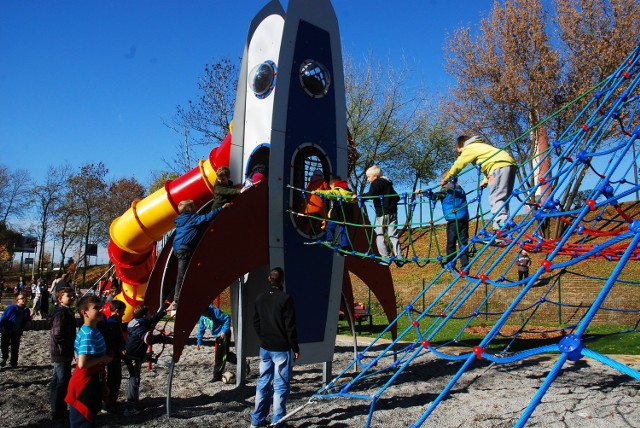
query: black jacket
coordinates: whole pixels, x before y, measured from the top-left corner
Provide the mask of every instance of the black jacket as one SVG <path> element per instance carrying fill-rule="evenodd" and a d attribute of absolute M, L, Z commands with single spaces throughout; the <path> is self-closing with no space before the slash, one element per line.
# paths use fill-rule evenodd
<path fill-rule="evenodd" d="M 128 357 L 143 359 L 150 343 L 147 339 L 147 334 L 150 333 L 157 323 L 166 313 L 164 310 L 160 310 L 149 319 L 145 318 L 146 317 L 135 318 L 128 323 L 127 330 L 127 338 L 125 342 L 125 347 Z"/>
<path fill-rule="evenodd" d="M 298 354 L 299 348 L 297 338 L 295 311 L 291 297 L 276 287 L 271 287 L 269 291 L 258 296 L 255 303 L 254 326 L 256 332 L 261 341 L 261 347 L 267 351 L 282 352 L 292 350 Z"/>
<path fill-rule="evenodd" d="M 74 344 L 76 336 L 76 321 L 74 312 L 71 308 L 57 305 L 49 317 L 50 326 L 51 328 L 49 338 L 49 348 L 52 362 L 59 362 L 72 361 L 74 356 Z"/>
<path fill-rule="evenodd" d="M 384 215 L 397 214 L 397 206 L 399 201 L 399 197 L 390 180 L 385 177 L 379 177 L 370 184 L 369 191 L 361 195 L 363 197 L 370 197 L 384 195 L 382 202 L 379 197 L 371 199 L 375 209 L 376 217 L 380 217 Z"/>
<path fill-rule="evenodd" d="M 123 325 L 122 320 L 114 316 L 110 316 L 107 320 L 102 321 L 98 324 L 98 328 L 103 335 L 107 349 L 107 353 L 115 358 L 120 358 L 125 344 L 123 333 Z"/>

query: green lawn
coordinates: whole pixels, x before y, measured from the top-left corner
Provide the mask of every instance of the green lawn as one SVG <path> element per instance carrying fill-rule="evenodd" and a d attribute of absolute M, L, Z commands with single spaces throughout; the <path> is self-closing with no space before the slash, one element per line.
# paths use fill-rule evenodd
<path fill-rule="evenodd" d="M 630 326 L 624 326 L 593 324 L 583 336 L 583 343 L 590 349 L 603 354 L 640 355 L 640 331 L 636 330 L 629 332 Z M 485 334 L 473 334 L 468 331 L 461 331 L 466 321 L 460 320 L 449 320 L 441 330 L 432 338 L 430 342 L 437 345 L 448 344 L 473 347 L 479 344 L 483 338 Z M 515 340 L 511 337 L 497 336 L 486 349 L 492 352 L 500 352 L 506 349 L 510 351 L 516 351 L 534 348 L 539 346 L 558 343 L 561 337 L 549 338 L 544 338 L 538 335 L 532 338 Z M 374 314 L 372 328 L 367 322 L 363 322 L 361 328 L 356 324 L 356 331 L 359 336 L 370 337 L 376 337 L 383 331 L 387 324 L 385 316 Z M 421 333 L 428 336 L 431 332 L 430 327 L 433 323 L 432 319 L 423 319 L 420 326 Z M 338 334 L 351 335 L 350 330 L 346 321 L 339 321 Z M 409 321 L 406 317 L 399 320 L 397 332 L 402 333 L 409 325 Z M 403 341 L 416 341 L 417 335 L 414 328 L 403 337 Z M 476 320 L 470 326 L 481 326 L 485 332 L 492 325 Z M 555 332 L 557 336 L 558 326 L 547 326 L 550 335 Z M 391 333 L 387 332 L 383 337 L 391 340 Z"/>

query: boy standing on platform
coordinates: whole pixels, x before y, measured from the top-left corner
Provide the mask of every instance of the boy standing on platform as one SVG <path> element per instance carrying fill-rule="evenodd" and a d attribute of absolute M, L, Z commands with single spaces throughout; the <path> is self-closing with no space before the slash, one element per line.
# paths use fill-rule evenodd
<path fill-rule="evenodd" d="M 402 257 L 401 249 L 397 233 L 397 206 L 400 199 L 391 181 L 386 177 L 382 176 L 382 171 L 379 166 L 375 165 L 366 170 L 367 181 L 370 183 L 369 191 L 359 196 L 364 197 L 376 197 L 372 199 L 376 217 L 375 222 L 376 244 L 380 255 L 384 260 L 390 256 L 385 237 L 385 233 L 387 234 L 392 248 L 393 254 L 398 258 Z M 405 262 L 401 260 L 395 260 L 396 265 L 401 268 Z M 383 260 L 382 264 L 389 264 L 389 261 Z"/>
<path fill-rule="evenodd" d="M 469 229 L 469 215 L 466 198 L 466 194 L 460 185 L 455 182 L 454 179 L 450 179 L 445 185 L 443 185 L 441 191 L 435 194 L 435 199 L 441 201 L 443 214 L 447 222 L 447 232 L 446 257 L 445 264 L 451 261 L 455 258 L 456 248 L 460 249 L 468 244 Z M 459 257 L 463 270 L 465 270 L 469 262 L 467 253 L 465 250 Z M 453 266 L 455 269 L 455 262 Z"/>

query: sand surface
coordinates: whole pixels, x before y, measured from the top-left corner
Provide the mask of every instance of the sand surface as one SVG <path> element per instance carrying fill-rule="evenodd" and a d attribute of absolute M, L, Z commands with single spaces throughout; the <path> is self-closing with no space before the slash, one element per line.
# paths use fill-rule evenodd
<path fill-rule="evenodd" d="M 161 364 L 155 365 L 151 371 L 143 370 L 141 386 L 141 413 L 137 415 L 107 414 L 98 416 L 96 425 L 107 427 L 135 426 L 168 427 L 248 427 L 254 402 L 257 362 L 255 358 L 249 359 L 253 370 L 245 387 L 210 382 L 212 375 L 211 345 L 197 351 L 192 337 L 174 371 L 170 419 L 166 415 L 166 389 L 168 369 Z M 527 426 L 538 427 L 640 427 L 640 382 L 589 359 L 567 364 L 530 419 Z M 553 357 L 539 357 L 527 361 L 506 365 L 477 364 L 461 378 L 448 397 L 436 409 L 424 425 L 443 428 L 452 427 L 512 427 L 542 382 L 554 361 Z M 49 421 L 48 386 L 51 374 L 47 341 L 48 331 L 26 331 L 22 342 L 19 367 L 0 371 L 0 427 L 30 426 L 63 427 L 69 424 Z M 415 363 L 401 376 L 399 384 L 391 387 L 379 399 L 372 421 L 374 427 L 409 427 L 419 418 L 461 364 L 428 357 Z M 365 427 L 370 401 L 339 398 L 313 402 L 292 416 L 288 423 L 294 427 Z M 290 411 L 306 403 L 322 383 L 322 365 L 295 366 L 289 405 Z M 349 363 L 353 356 L 353 345 L 349 338 L 338 337 L 333 369 L 336 374 Z M 640 359 L 634 357 L 623 359 L 628 366 L 640 370 Z M 167 345 L 160 357 L 161 362 L 170 360 L 171 345 Z M 124 399 L 128 376 L 124 370 L 120 399 Z"/>

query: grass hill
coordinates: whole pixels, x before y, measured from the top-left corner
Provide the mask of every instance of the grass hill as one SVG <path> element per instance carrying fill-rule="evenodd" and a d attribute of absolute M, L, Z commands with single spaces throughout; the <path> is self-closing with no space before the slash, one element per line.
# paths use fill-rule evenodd
<path fill-rule="evenodd" d="M 531 305 L 541 298 L 556 302 L 552 305 L 544 305 L 544 309 L 538 309 L 537 319 L 539 323 L 565 324 L 577 321 L 595 297 L 618 264 L 617 260 L 610 260 L 600 257 L 582 261 L 561 271 L 555 271 L 543 274 L 535 290 L 523 301 L 523 305 Z M 391 266 L 398 305 L 401 309 L 407 304 L 443 270 L 439 262 L 419 266 L 410 262 L 401 268 Z M 633 310 L 640 310 L 640 285 L 626 282 L 636 282 L 640 276 L 640 262 L 635 256 L 625 266 L 616 285 L 605 302 L 605 307 Z M 443 252 L 446 245 L 446 232 L 443 226 L 437 226 L 432 230 L 414 230 L 409 233 L 405 232 L 401 238 L 403 249 L 407 249 L 409 258 L 414 254 L 422 258 L 438 256 L 437 247 Z M 608 207 L 600 217 L 593 215 L 590 222 L 584 222 L 585 226 L 605 236 L 574 235 L 568 244 L 587 246 L 602 243 L 612 238 L 606 234 L 627 226 L 621 214 L 612 207 Z M 500 312 L 513 300 L 520 287 L 497 290 L 483 307 L 489 312 Z M 520 250 L 517 246 L 510 254 L 504 256 L 490 275 L 490 279 L 496 280 L 499 275 L 504 275 L 506 281 L 517 280 L 517 268 L 510 265 Z M 593 322 L 607 323 L 614 322 L 632 326 L 638 319 L 638 312 L 627 313 L 611 311 L 603 311 Z M 430 303 L 455 277 L 448 272 L 424 297 L 417 302 L 419 308 Z M 367 303 L 370 298 L 368 289 L 357 277 L 353 276 L 355 300 Z M 621 204 L 623 214 L 632 218 L 640 218 L 640 202 Z M 480 306 L 485 295 L 483 286 L 464 307 L 471 313 Z M 530 273 L 536 272 L 548 254 L 529 252 L 532 262 Z M 572 260 L 572 255 L 558 255 L 553 263 Z M 372 308 L 377 309 L 375 297 L 371 297 Z M 483 273 L 476 268 L 471 273 L 479 276 Z M 505 250 L 496 246 L 497 254 L 501 255 Z M 475 225 L 470 222 L 470 235 L 474 232 Z M 549 230 L 554 230 L 555 222 L 551 222 Z M 624 247 L 630 240 L 618 243 Z M 456 283 L 456 292 L 462 287 Z M 478 249 L 483 244 L 477 244 Z M 546 294 L 551 287 L 551 292 Z"/>

